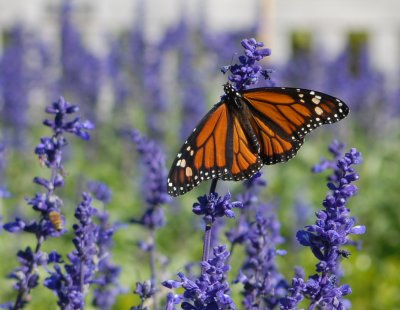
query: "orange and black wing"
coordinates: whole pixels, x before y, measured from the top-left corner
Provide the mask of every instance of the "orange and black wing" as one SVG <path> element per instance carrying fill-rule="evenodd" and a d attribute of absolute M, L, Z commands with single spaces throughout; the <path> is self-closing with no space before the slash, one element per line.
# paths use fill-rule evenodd
<path fill-rule="evenodd" d="M 326 94 L 311 90 L 295 88 L 257 88 L 244 91 L 241 96 L 246 100 L 252 115 L 252 126 L 260 143 L 261 151 L 260 155 L 264 164 L 274 164 L 278 162 L 286 161 L 295 156 L 298 150 L 303 143 L 305 135 L 321 125 L 333 123 L 342 119 L 348 115 L 349 109 L 341 100 Z"/>
<path fill-rule="evenodd" d="M 205 116 L 194 130 L 182 147 L 173 163 L 168 176 L 167 187 L 168 193 L 173 196 L 177 196 L 185 193 L 190 190 L 201 182 L 213 178 L 218 178 L 226 180 L 238 180 L 248 178 L 262 167 L 262 162 L 258 154 L 254 154 L 249 148 L 249 144 L 239 120 L 230 111 L 230 109 L 225 102 L 220 102 Z"/>

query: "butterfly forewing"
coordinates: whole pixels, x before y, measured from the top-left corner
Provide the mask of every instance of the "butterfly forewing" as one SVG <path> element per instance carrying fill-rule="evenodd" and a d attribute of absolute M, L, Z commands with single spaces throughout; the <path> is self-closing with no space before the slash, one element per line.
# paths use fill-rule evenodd
<path fill-rule="evenodd" d="M 202 181 L 219 176 L 227 171 L 228 162 L 226 157 L 227 149 L 227 138 L 229 135 L 228 131 L 230 122 L 228 108 L 225 102 L 219 103 L 205 116 L 194 130 L 182 147 L 173 163 L 168 177 L 167 184 L 168 194 L 175 196 L 180 195 L 190 190 Z"/>
<path fill-rule="evenodd" d="M 261 145 L 261 154 L 264 164 L 274 164 L 278 162 L 286 161 L 295 156 L 298 150 L 303 143 L 304 136 L 319 126 L 336 122 L 348 115 L 349 109 L 341 100 L 323 93 L 310 90 L 295 88 L 259 88 L 248 90 L 242 93 L 243 98 L 247 101 L 253 117 L 252 124 Z"/>
<path fill-rule="evenodd" d="M 231 119 L 229 134 L 227 141 L 229 150 L 226 155 L 227 160 L 229 164 L 227 171 L 219 177 L 223 180 L 241 180 L 250 178 L 255 173 L 261 169 L 263 164 L 259 154 L 252 151 L 249 140 L 245 133 L 243 126 L 240 120 L 237 116 L 232 114 Z"/>

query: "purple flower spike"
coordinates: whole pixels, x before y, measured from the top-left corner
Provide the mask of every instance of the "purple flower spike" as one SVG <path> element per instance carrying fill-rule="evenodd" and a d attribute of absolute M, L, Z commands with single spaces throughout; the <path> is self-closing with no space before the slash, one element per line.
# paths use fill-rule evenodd
<path fill-rule="evenodd" d="M 11 222 L 4 224 L 3 228 L 7 231 L 13 233 L 22 231 L 26 226 L 25 222 L 22 220 L 16 217 L 15 222 Z"/>
<path fill-rule="evenodd" d="M 46 120 L 42 123 L 52 129 L 53 133 L 51 137 L 42 137 L 39 143 L 35 149 L 35 153 L 39 156 L 40 162 L 51 170 L 49 178 L 39 177 L 34 177 L 33 182 L 40 186 L 45 191 L 37 193 L 33 198 L 26 198 L 27 203 L 32 206 L 33 210 L 38 212 L 39 216 L 38 220 L 22 220 L 17 218 L 14 222 L 5 223 L 4 227 L 7 231 L 13 233 L 26 232 L 34 235 L 36 239 L 35 252 L 23 260 L 19 259 L 21 266 L 17 268 L 15 272 L 11 273 L 12 277 L 17 280 L 15 287 L 18 292 L 14 305 L 14 309 L 20 309 L 29 301 L 30 295 L 30 290 L 36 286 L 35 281 L 28 280 L 38 278 L 38 266 L 46 265 L 48 263 L 54 263 L 54 256 L 50 259 L 48 254 L 41 251 L 41 247 L 44 241 L 50 237 L 57 237 L 62 235 L 66 232 L 65 228 L 65 219 L 61 211 L 63 204 L 62 200 L 56 195 L 55 191 L 64 185 L 64 171 L 62 159 L 62 153 L 64 148 L 67 144 L 67 140 L 64 134 L 71 133 L 82 138 L 88 138 L 87 130 L 91 126 L 86 123 L 81 123 L 76 116 L 72 121 L 68 119 L 72 114 L 78 111 L 78 107 L 70 104 L 61 98 L 50 106 L 46 108 L 46 112 L 54 116 L 54 120 Z"/>
<path fill-rule="evenodd" d="M 141 163 L 140 168 L 144 168 L 146 177 L 142 182 L 145 201 L 145 207 L 140 217 L 131 219 L 131 223 L 138 224 L 147 230 L 149 234 L 149 238 L 145 241 L 141 241 L 137 244 L 141 250 L 148 253 L 151 276 L 149 283 L 151 291 L 150 295 L 142 295 L 142 304 L 134 309 L 142 309 L 144 300 L 151 297 L 155 306 L 157 303 L 157 292 L 156 288 L 157 282 L 157 267 L 156 260 L 159 256 L 157 252 L 155 238 L 156 230 L 164 226 L 166 222 L 162 205 L 171 200 L 167 192 L 167 188 L 166 184 L 167 172 L 165 165 L 165 156 L 163 151 L 160 147 L 158 143 L 143 136 L 136 130 L 131 130 L 126 133 L 131 140 L 136 145 L 136 149 L 140 157 Z"/>
<path fill-rule="evenodd" d="M 65 119 L 68 114 L 72 114 L 78 111 L 79 109 L 78 107 L 70 104 L 69 102 L 65 101 L 63 97 L 60 97 L 58 101 L 53 102 L 51 106 L 46 108 L 47 113 L 55 115 L 54 120 L 49 120 L 47 119 L 43 121 L 43 124 L 52 128 L 55 132 L 56 136 L 65 132 L 72 133 L 84 140 L 89 140 L 90 136 L 86 131 L 94 129 L 94 125 L 88 121 L 81 122 L 79 117 L 74 118 L 73 120 L 67 121 Z"/>
<path fill-rule="evenodd" d="M 220 70 L 225 74 L 228 70 L 232 73 L 228 78 L 234 85 L 237 91 L 241 91 L 247 89 L 252 85 L 257 83 L 260 75 L 264 76 L 265 78 L 269 78 L 268 71 L 262 69 L 262 67 L 256 63 L 263 59 L 265 57 L 271 55 L 271 50 L 267 48 L 259 49 L 265 45 L 261 42 L 258 42 L 253 38 L 249 39 L 243 39 L 241 43 L 245 50 L 245 56 L 240 56 L 239 59 L 240 64 L 236 64 L 228 67 L 224 67 Z"/>
<path fill-rule="evenodd" d="M 116 224 L 110 223 L 109 214 L 106 210 L 106 204 L 110 202 L 112 193 L 106 184 L 99 182 L 93 181 L 88 183 L 88 187 L 93 193 L 95 198 L 103 203 L 103 211 L 97 211 L 95 215 L 98 220 L 98 237 L 96 242 L 97 244 L 99 261 L 96 276 L 92 283 L 96 285 L 94 290 L 92 304 L 102 310 L 108 310 L 115 304 L 115 300 L 118 295 L 126 291 L 119 283 L 119 277 L 121 272 L 121 268 L 113 263 L 111 250 L 113 245 L 113 237 L 118 227 Z"/>
<path fill-rule="evenodd" d="M 321 159 L 320 163 L 317 164 L 313 166 L 312 171 L 312 172 L 316 173 L 320 173 L 328 169 L 335 169 L 336 165 L 336 161 L 343 156 L 345 145 L 337 140 L 334 140 L 329 146 L 328 148 L 329 152 L 333 155 L 334 159 L 332 160 L 328 160 L 324 158 Z"/>
<path fill-rule="evenodd" d="M 100 201 L 104 204 L 108 204 L 111 201 L 112 197 L 112 193 L 110 189 L 106 184 L 100 182 L 94 181 L 92 181 L 87 184 L 89 191 L 93 194 L 94 198 Z"/>
<path fill-rule="evenodd" d="M 175 297 L 175 303 L 179 303 L 179 297 L 185 301 L 180 305 L 182 309 L 202 310 L 205 309 L 236 309 L 233 301 L 230 297 L 230 289 L 227 281 L 226 280 L 226 273 L 230 270 L 230 266 L 225 263 L 230 255 L 225 246 L 218 246 L 213 249 L 214 257 L 201 263 L 204 271 L 200 277 L 194 281 L 189 279 L 182 273 L 178 273 L 179 281 L 170 280 L 162 283 L 162 285 L 168 288 L 175 288 L 182 287 L 184 290 L 183 296 Z"/>
<path fill-rule="evenodd" d="M 167 301 L 166 305 L 165 310 L 178 310 L 178 308 L 174 305 L 180 304 L 182 301 L 182 296 L 176 294 L 170 293 L 168 293 L 167 296 Z"/>
<path fill-rule="evenodd" d="M 243 206 L 242 202 L 239 201 L 231 202 L 231 194 L 227 193 L 223 198 L 216 193 L 211 193 L 211 194 L 198 197 L 198 202 L 194 203 L 192 211 L 197 215 L 203 215 L 205 223 L 213 223 L 219 217 L 227 216 L 227 217 L 231 218 L 235 216 L 234 212 L 231 210 L 234 208 L 242 208 Z"/>
<path fill-rule="evenodd" d="M 144 281 L 146 282 L 137 282 L 136 284 L 136 288 L 134 292 L 136 294 L 140 297 L 142 301 L 145 301 L 147 299 L 151 298 L 154 294 L 155 293 L 154 289 L 152 285 L 149 281 Z"/>
<path fill-rule="evenodd" d="M 143 136 L 141 134 L 138 130 L 130 130 L 127 134 L 133 143 L 135 143 L 137 150 L 141 158 L 142 163 L 147 168 L 146 182 L 143 182 L 145 187 L 143 189 L 144 195 L 147 203 L 153 207 L 161 205 L 170 201 L 170 197 L 167 193 L 166 184 L 167 173 L 165 165 L 165 155 L 158 143 Z"/>
<path fill-rule="evenodd" d="M 290 295 L 281 300 L 281 309 L 294 309 L 297 303 L 301 301 L 301 294 L 311 300 L 310 308 L 320 307 L 325 308 L 345 309 L 346 302 L 342 297 L 351 293 L 351 288 L 347 285 L 339 286 L 340 273 L 340 259 L 349 257 L 350 253 L 341 247 L 356 244 L 350 238 L 352 234 L 362 234 L 366 231 L 365 226 L 355 226 L 356 220 L 350 216 L 350 211 L 347 207 L 348 199 L 356 194 L 358 188 L 351 183 L 359 179 L 354 167 L 362 162 L 361 154 L 354 148 L 344 155 L 340 155 L 344 145 L 335 141 L 329 149 L 335 158 L 336 165 L 324 159 L 324 164 L 314 171 L 321 171 L 327 168 L 333 169 L 333 174 L 328 177 L 328 187 L 331 191 L 323 202 L 324 210 L 316 212 L 317 220 L 314 225 L 307 226 L 302 230 L 298 231 L 296 237 L 301 245 L 309 247 L 314 255 L 319 261 L 316 267 L 317 273 L 305 281 L 303 276 L 296 276 L 292 282 L 292 287 L 289 291 Z"/>
<path fill-rule="evenodd" d="M 306 287 L 306 285 L 304 279 L 304 271 L 300 268 L 297 267 L 295 270 L 295 276 L 292 280 L 292 284 L 290 288 L 288 290 L 288 295 L 280 300 L 280 309 L 283 310 L 291 310 L 296 309 L 297 304 L 301 302 L 304 298 L 304 297 L 303 293 Z"/>
<path fill-rule="evenodd" d="M 245 246 L 246 254 L 246 259 L 242 266 L 238 276 L 233 283 L 241 283 L 243 287 L 242 295 L 244 296 L 243 304 L 245 309 L 251 310 L 254 309 L 273 309 L 279 304 L 279 300 L 286 292 L 287 284 L 283 277 L 279 272 L 275 259 L 276 255 L 284 255 L 286 251 L 278 250 L 275 247 L 284 241 L 280 234 L 280 224 L 277 219 L 273 207 L 269 205 L 260 205 L 257 211 L 255 222 L 250 223 L 243 242 Z"/>
<path fill-rule="evenodd" d="M 87 193 L 82 193 L 82 201 L 75 211 L 75 217 L 80 224 L 74 224 L 73 227 L 75 236 L 73 240 L 75 250 L 68 254 L 68 259 L 71 264 L 65 264 L 65 272 L 62 271 L 60 266 L 56 264 L 53 271 L 49 271 L 50 275 L 44 282 L 45 286 L 53 291 L 57 295 L 58 299 L 57 304 L 63 309 L 81 309 L 85 307 L 84 298 L 88 291 L 88 287 L 93 281 L 94 274 L 97 269 L 97 262 L 99 261 L 98 252 L 98 248 L 96 244 L 98 238 L 99 228 L 91 221 L 98 211 L 91 205 L 92 199 Z"/>

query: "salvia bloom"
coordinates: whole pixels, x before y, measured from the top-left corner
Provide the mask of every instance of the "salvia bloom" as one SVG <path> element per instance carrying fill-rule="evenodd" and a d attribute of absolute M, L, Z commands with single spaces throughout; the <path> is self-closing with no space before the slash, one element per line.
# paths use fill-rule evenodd
<path fill-rule="evenodd" d="M 165 156 L 162 150 L 156 142 L 144 137 L 137 130 L 133 130 L 129 132 L 131 140 L 136 144 L 136 148 L 141 160 L 141 166 L 145 169 L 144 174 L 146 178 L 143 182 L 143 192 L 146 203 L 146 207 L 140 218 L 131 219 L 131 223 L 138 224 L 147 229 L 149 234 L 148 241 L 141 241 L 137 244 L 141 250 L 149 253 L 149 262 L 151 273 L 150 285 L 149 289 L 145 289 L 146 287 L 143 283 L 138 285 L 135 293 L 140 295 L 142 300 L 142 305 L 135 309 L 142 309 L 143 304 L 145 299 L 152 297 L 156 310 L 157 305 L 156 290 L 157 277 L 156 262 L 157 256 L 155 240 L 155 234 L 156 230 L 164 226 L 166 222 L 163 209 L 161 205 L 171 200 L 167 193 L 166 180 Z"/>
<path fill-rule="evenodd" d="M 203 261 L 207 261 L 209 256 L 211 247 L 217 243 L 219 230 L 221 229 L 223 217 L 225 216 L 229 218 L 235 217 L 235 213 L 233 212 L 233 208 L 242 208 L 243 204 L 240 202 L 231 202 L 231 194 L 227 193 L 224 197 L 219 196 L 219 194 L 215 192 L 211 192 L 210 194 L 198 197 L 198 202 L 193 204 L 192 212 L 198 215 L 202 215 L 205 226 L 205 233 L 203 247 Z M 203 274 L 205 271 L 203 268 Z"/>
<path fill-rule="evenodd" d="M 92 199 L 89 194 L 83 193 L 81 202 L 75 211 L 75 217 L 80 224 L 73 224 L 74 235 L 73 242 L 75 250 L 68 255 L 69 264 L 65 264 L 65 273 L 61 268 L 59 264 L 54 265 L 54 271 L 49 271 L 50 276 L 44 280 L 44 285 L 51 290 L 57 295 L 58 299 L 57 303 L 61 309 L 83 309 L 85 305 L 84 299 L 89 290 L 89 286 L 93 283 L 94 274 L 97 268 L 98 257 L 99 251 L 96 243 L 99 237 L 99 227 L 93 223 L 93 218 L 96 214 L 97 210 L 92 205 Z"/>
<path fill-rule="evenodd" d="M 93 294 L 93 299 L 92 303 L 100 309 L 105 310 L 110 309 L 115 302 L 116 296 L 125 291 L 119 283 L 119 277 L 121 270 L 121 268 L 112 263 L 111 249 L 113 245 L 113 237 L 117 229 L 117 225 L 110 223 L 109 214 L 106 210 L 106 206 L 111 200 L 112 193 L 106 184 L 100 182 L 92 181 L 87 184 L 95 199 L 99 200 L 103 205 L 103 211 L 98 210 L 95 214 L 98 220 L 98 237 L 96 242 L 97 244 L 99 261 L 96 276 L 92 283 L 96 284 Z"/>
<path fill-rule="evenodd" d="M 349 198 L 355 195 L 357 191 L 357 187 L 351 183 L 359 179 L 359 175 L 355 172 L 354 165 L 360 164 L 362 160 L 361 155 L 356 149 L 353 148 L 342 157 L 338 159 L 332 175 L 329 179 L 327 186 L 331 191 L 323 202 L 324 210 L 316 212 L 317 220 L 314 225 L 306 226 L 305 229 L 298 231 L 296 236 L 301 245 L 310 247 L 314 255 L 319 261 L 316 267 L 317 274 L 310 277 L 305 283 L 305 287 L 303 290 L 303 295 L 311 300 L 310 308 L 321 307 L 335 307 L 335 309 L 345 309 L 346 307 L 343 297 L 351 293 L 351 289 L 349 285 L 339 285 L 340 267 L 340 258 L 344 257 L 346 258 L 351 254 L 347 251 L 342 249 L 343 246 L 355 244 L 350 240 L 351 234 L 364 234 L 366 230 L 364 226 L 355 226 L 356 220 L 350 216 L 350 211 L 346 205 Z M 331 145 L 331 151 L 336 157 L 338 150 L 336 146 L 340 144 L 335 143 Z M 292 289 L 297 290 L 301 282 L 297 276 Z M 289 304 L 288 300 L 284 299 L 283 305 Z M 295 302 L 292 298 L 291 303 Z M 295 300 L 299 300 L 298 296 Z"/>
<path fill-rule="evenodd" d="M 270 78 L 269 77 L 270 70 L 263 70 L 261 66 L 255 63 L 261 60 L 265 57 L 271 55 L 271 50 L 267 48 L 259 49 L 264 46 L 264 43 L 258 42 L 253 38 L 249 39 L 243 39 L 241 43 L 245 50 L 245 55 L 239 57 L 240 64 L 236 64 L 228 67 L 224 67 L 220 70 L 224 73 L 230 70 L 231 74 L 228 78 L 234 85 L 235 89 L 239 91 L 244 90 L 248 88 L 252 85 L 257 83 L 260 75 L 262 75 L 266 78 Z"/>
<path fill-rule="evenodd" d="M 166 305 L 165 310 L 178 310 L 178 308 L 174 305 L 180 304 L 182 300 L 182 296 L 177 294 L 169 293 L 167 295 L 167 301 Z"/>
<path fill-rule="evenodd" d="M 133 292 L 139 296 L 141 300 L 141 304 L 137 306 L 131 307 L 131 310 L 148 310 L 148 308 L 143 306 L 146 300 L 151 298 L 155 295 L 156 291 L 154 285 L 151 281 L 146 281 L 142 282 L 137 282 L 136 284 L 136 288 Z"/>
<path fill-rule="evenodd" d="M 273 309 L 279 303 L 279 299 L 286 294 L 287 283 L 279 272 L 275 260 L 276 255 L 282 255 L 286 252 L 275 249 L 277 245 L 283 242 L 283 238 L 279 235 L 280 225 L 275 216 L 267 206 L 263 207 L 259 211 L 246 236 L 245 248 L 246 250 L 246 260 L 243 264 L 235 283 L 239 282 L 243 284 L 243 289 L 242 293 L 244 297 L 243 303 L 246 309 L 264 309 L 262 308 Z M 271 213 L 267 217 L 265 213 Z"/>
<path fill-rule="evenodd" d="M 185 300 L 181 305 L 181 309 L 194 310 L 232 309 L 236 309 L 233 301 L 230 297 L 230 289 L 226 277 L 227 272 L 230 270 L 230 266 L 225 263 L 230 255 L 225 246 L 218 246 L 213 249 L 214 257 L 201 263 L 203 271 L 199 278 L 195 280 L 191 280 L 182 273 L 178 273 L 179 281 L 169 280 L 161 284 L 170 289 L 182 287 L 185 291 L 181 297 L 175 295 L 173 301 L 169 303 L 178 304 L 180 298 Z"/>
<path fill-rule="evenodd" d="M 329 152 L 334 156 L 333 160 L 325 159 L 327 158 L 322 158 L 319 163 L 313 166 L 312 171 L 312 172 L 316 173 L 320 173 L 328 169 L 332 169 L 333 171 L 333 175 L 329 176 L 328 179 L 333 182 L 337 172 L 337 160 L 338 160 L 342 157 L 343 157 L 345 146 L 346 145 L 337 140 L 334 140 L 329 146 L 328 148 Z"/>
<path fill-rule="evenodd" d="M 251 220 L 249 216 L 238 228 L 243 226 L 242 231 L 241 238 L 235 237 L 232 241 L 238 243 L 242 243 L 245 245 L 246 259 L 242 266 L 238 276 L 234 283 L 242 283 L 243 287 L 242 295 L 244 296 L 243 303 L 245 309 L 274 309 L 279 303 L 279 299 L 286 294 L 287 283 L 279 272 L 275 261 L 276 255 L 285 255 L 284 251 L 275 249 L 277 245 L 281 244 L 284 240 L 280 234 L 280 224 L 276 217 L 274 208 L 270 205 L 261 204 L 257 206 L 255 219 Z M 232 238 L 232 234 L 228 233 L 228 237 Z M 255 186 L 250 183 L 248 186 Z M 247 212 L 252 210 L 243 210 Z"/>
<path fill-rule="evenodd" d="M 225 233 L 231 245 L 231 253 L 232 255 L 235 246 L 242 243 L 246 240 L 248 232 L 250 228 L 250 224 L 253 220 L 249 218 L 251 214 L 251 207 L 256 205 L 258 201 L 258 195 L 261 189 L 266 186 L 266 181 L 261 177 L 262 173 L 257 172 L 249 179 L 243 182 L 245 189 L 242 193 L 238 195 L 238 200 L 244 205 L 241 209 L 241 213 L 237 221 L 235 226 Z"/>
<path fill-rule="evenodd" d="M 138 154 L 139 153 L 142 163 L 146 169 L 146 181 L 143 188 L 143 193 L 147 204 L 151 207 L 162 205 L 170 201 L 170 197 L 167 193 L 166 182 L 167 171 L 165 165 L 165 154 L 156 142 L 141 135 L 138 130 L 131 130 L 129 135 L 133 143 L 135 143 Z"/>
<path fill-rule="evenodd" d="M 214 223 L 217 218 L 226 216 L 230 218 L 234 217 L 235 215 L 232 209 L 235 208 L 242 208 L 243 206 L 242 202 L 239 201 L 231 202 L 231 194 L 227 193 L 224 197 L 218 195 L 218 194 L 214 192 L 207 195 L 202 196 L 198 197 L 198 202 L 194 203 L 192 211 L 197 215 L 203 215 L 204 223 L 209 224 Z"/>
<path fill-rule="evenodd" d="M 42 177 L 35 177 L 33 181 L 44 188 L 45 192 L 37 193 L 34 197 L 26 199 L 28 204 L 36 211 L 40 213 L 40 220 L 24 220 L 17 217 L 14 222 L 5 223 L 4 229 L 12 233 L 24 231 L 35 235 L 37 242 L 34 251 L 29 247 L 17 254 L 21 265 L 13 272 L 9 276 L 17 280 L 17 282 L 14 287 L 18 291 L 18 295 L 14 305 L 14 309 L 20 309 L 28 302 L 30 290 L 37 286 L 38 281 L 37 266 L 41 266 L 46 265 L 47 254 L 41 251 L 42 243 L 49 237 L 57 237 L 61 235 L 65 232 L 64 225 L 65 219 L 61 212 L 61 208 L 63 204 L 62 200 L 55 193 L 55 189 L 64 186 L 64 174 L 62 162 L 62 150 L 67 145 L 67 141 L 63 134 L 67 133 L 71 133 L 87 141 L 90 136 L 86 131 L 94 127 L 88 122 L 81 123 L 79 117 L 69 120 L 68 116 L 78 111 L 78 107 L 70 104 L 62 98 L 45 109 L 47 113 L 54 115 L 54 119 L 50 120 L 46 119 L 43 124 L 52 128 L 53 134 L 51 137 L 41 137 L 41 143 L 36 147 L 35 152 L 39 157 L 41 162 L 51 169 L 51 176 L 48 180 Z"/>
<path fill-rule="evenodd" d="M 296 309 L 296 307 L 304 298 L 303 292 L 306 290 L 306 286 L 304 278 L 305 277 L 304 272 L 301 268 L 296 267 L 295 270 L 295 275 L 293 279 L 292 280 L 291 287 L 288 288 L 288 292 L 287 296 L 286 296 L 280 300 L 280 309 L 285 310 L 289 310 Z"/>
<path fill-rule="evenodd" d="M 168 202 L 170 198 L 167 193 L 166 184 L 166 178 L 165 157 L 163 152 L 155 142 L 142 136 L 139 131 L 133 130 L 129 132 L 130 139 L 136 144 L 136 149 L 140 156 L 146 170 L 146 180 L 143 189 L 145 199 L 147 206 L 140 218 L 136 218 L 132 219 L 132 223 L 138 224 L 152 230 L 165 226 L 165 218 L 163 209 L 159 206 Z M 152 245 L 148 245 L 143 242 L 139 244 L 143 251 L 150 251 L 153 247 Z"/>
<path fill-rule="evenodd" d="M 112 197 L 112 192 L 110 188 L 105 184 L 101 182 L 93 181 L 89 181 L 91 182 L 88 182 L 87 186 L 89 190 L 92 194 L 94 198 L 102 202 L 104 208 L 111 201 Z"/>

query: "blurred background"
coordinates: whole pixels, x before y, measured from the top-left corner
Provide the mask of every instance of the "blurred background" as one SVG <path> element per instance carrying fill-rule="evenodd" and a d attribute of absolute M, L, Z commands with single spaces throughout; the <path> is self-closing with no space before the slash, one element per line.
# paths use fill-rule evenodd
<path fill-rule="evenodd" d="M 88 180 L 97 180 L 106 183 L 113 191 L 113 199 L 109 206 L 112 220 L 125 223 L 140 212 L 144 183 L 134 146 L 121 135 L 121 130 L 136 128 L 159 144 L 165 153 L 167 169 L 181 143 L 206 111 L 219 100 L 226 77 L 220 71 L 220 67 L 234 63 L 242 52 L 241 39 L 255 37 L 273 51 L 263 65 L 273 70 L 269 84 L 315 89 L 343 99 L 350 107 L 351 115 L 339 124 L 324 127 L 311 134 L 295 159 L 286 164 L 263 168 L 264 174 L 269 184 L 262 198 L 276 204 L 286 242 L 280 246 L 293 253 L 278 260 L 283 273 L 290 279 L 295 264 L 301 264 L 311 273 L 316 263 L 312 255 L 296 245 L 295 230 L 313 222 L 313 211 L 319 209 L 326 192 L 325 175 L 312 175 L 310 169 L 321 157 L 328 156 L 327 148 L 333 137 L 362 152 L 365 161 L 360 168 L 359 195 L 351 200 L 350 208 L 360 224 L 367 225 L 367 234 L 361 237 L 364 246 L 344 262 L 344 283 L 349 283 L 354 291 L 349 297 L 354 309 L 399 309 L 400 299 L 400 208 L 396 205 L 400 199 L 400 142 L 400 83 L 400 3 L 395 0 L 320 1 L 316 0 L 291 1 L 287 0 L 221 0 L 217 1 L 173 0 L 166 1 L 114 0 L 51 1 L 47 0 L 13 1 L 0 0 L 0 186 L 8 190 L 0 200 L 0 215 L 4 223 L 17 216 L 29 218 L 33 214 L 23 199 L 38 191 L 31 178 L 47 173 L 39 165 L 33 151 L 41 136 L 50 134 L 40 123 L 45 118 L 44 107 L 63 95 L 67 101 L 79 104 L 83 118 L 92 120 L 96 126 L 91 142 L 71 141 L 65 165 L 67 173 L 66 185 L 59 195 L 70 208 L 65 215 L 72 223 L 73 211 Z M 201 248 L 199 224 L 191 213 L 191 206 L 196 197 L 206 192 L 208 183 L 165 206 L 169 222 L 158 239 L 159 250 L 171 261 L 164 279 L 170 279 L 186 262 L 199 260 Z M 148 270 L 137 262 L 144 258 L 137 252 L 135 243 L 144 236 L 140 229 L 130 226 L 116 234 L 114 254 L 117 263 L 123 266 L 122 284 L 131 291 L 136 281 L 148 278 Z M 12 282 L 5 277 L 16 266 L 15 253 L 34 240 L 23 235 L 14 236 L 0 229 L 0 250 L 2 263 L 0 267 L 0 301 L 13 299 Z M 54 300 L 52 292 L 38 288 L 28 309 L 39 309 L 44 301 Z M 119 296 L 114 309 L 126 309 L 137 301 L 130 293 Z M 296 221 L 296 207 L 300 203 L 306 207 L 310 216 L 306 221 Z M 219 185 L 221 191 L 239 192 L 241 188 L 239 183 L 225 182 Z M 66 253 L 71 249 L 70 236 L 66 234 L 62 251 Z M 182 232 L 176 228 L 187 229 L 188 240 L 177 241 Z M 49 240 L 48 250 L 58 245 Z M 182 243 L 192 250 L 183 251 Z"/>

